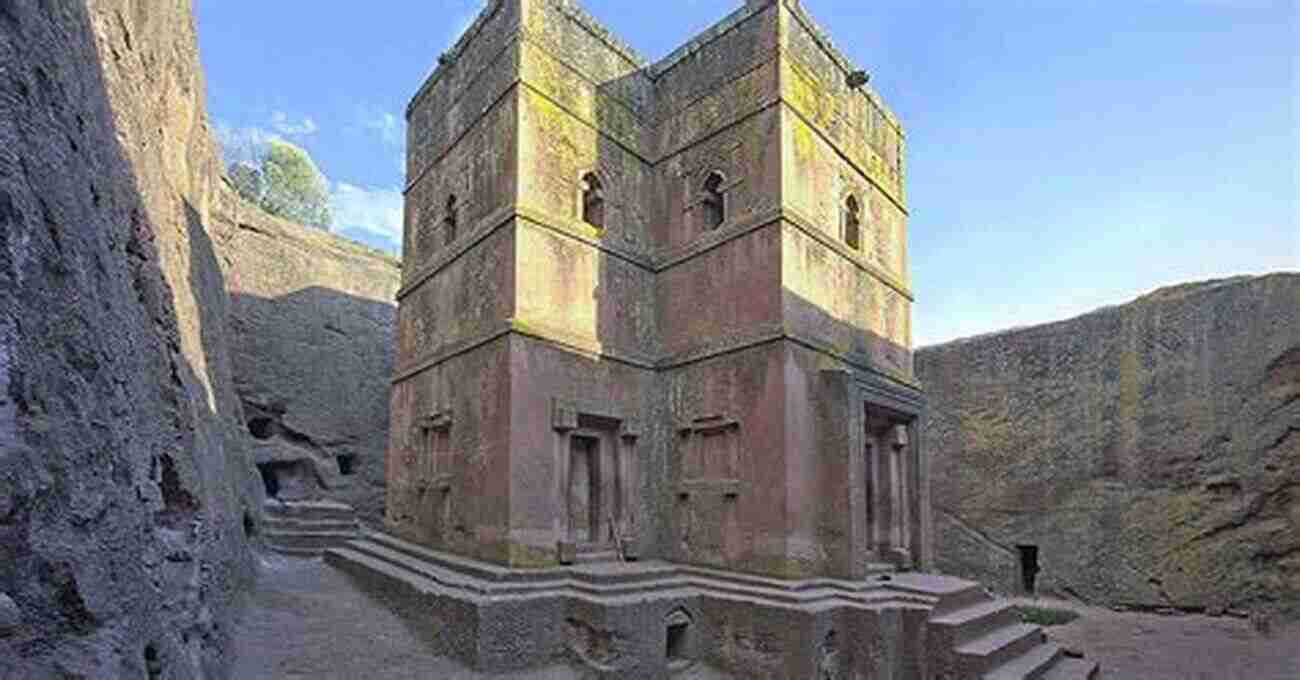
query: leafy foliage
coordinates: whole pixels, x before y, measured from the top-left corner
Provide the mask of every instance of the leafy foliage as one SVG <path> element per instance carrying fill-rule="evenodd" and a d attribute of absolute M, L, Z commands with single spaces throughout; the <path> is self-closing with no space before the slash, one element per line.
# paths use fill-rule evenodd
<path fill-rule="evenodd" d="M 1080 617 L 1079 613 L 1070 610 L 1054 608 L 1031 606 L 1018 606 L 1016 610 L 1024 622 L 1047 627 L 1067 624 Z"/>
<path fill-rule="evenodd" d="M 329 205 L 329 184 L 306 150 L 284 140 L 272 139 L 256 155 L 254 161 L 232 162 L 227 170 L 232 184 L 241 197 L 273 215 L 311 226 L 328 229 L 332 221 Z"/>

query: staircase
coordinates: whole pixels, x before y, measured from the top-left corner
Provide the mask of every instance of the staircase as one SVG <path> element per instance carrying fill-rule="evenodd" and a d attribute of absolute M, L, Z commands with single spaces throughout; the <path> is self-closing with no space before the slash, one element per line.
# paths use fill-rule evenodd
<path fill-rule="evenodd" d="M 269 548 L 281 554 L 304 557 L 319 557 L 328 548 L 341 545 L 359 536 L 359 525 L 352 507 L 345 504 L 328 501 L 300 501 L 286 502 L 268 498 L 263 507 L 263 535 Z"/>
<path fill-rule="evenodd" d="M 942 648 L 951 650 L 946 659 L 947 670 L 935 677 L 956 680 L 976 679 L 989 680 L 1093 680 L 1101 676 L 1097 662 L 1066 656 L 1059 645 L 1049 640 L 1040 626 L 1023 623 L 1011 602 L 989 597 L 977 585 L 942 594 L 929 619 L 929 633 L 941 641 Z"/>

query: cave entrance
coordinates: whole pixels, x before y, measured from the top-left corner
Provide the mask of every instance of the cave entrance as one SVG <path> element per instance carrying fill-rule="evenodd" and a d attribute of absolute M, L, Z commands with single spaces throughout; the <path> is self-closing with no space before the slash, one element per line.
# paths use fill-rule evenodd
<path fill-rule="evenodd" d="M 355 474 L 356 470 L 355 464 L 356 460 L 355 454 L 339 454 L 336 458 L 339 469 L 341 475 L 348 476 Z"/>
<path fill-rule="evenodd" d="M 1038 545 L 1017 545 L 1020 558 L 1020 570 L 1023 590 L 1026 594 L 1033 595 L 1036 591 L 1036 579 L 1040 569 L 1038 559 Z"/>

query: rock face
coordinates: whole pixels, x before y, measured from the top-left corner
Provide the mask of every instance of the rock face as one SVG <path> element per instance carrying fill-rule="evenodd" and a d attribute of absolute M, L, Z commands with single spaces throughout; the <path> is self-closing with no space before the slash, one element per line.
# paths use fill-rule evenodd
<path fill-rule="evenodd" d="M 364 519 L 378 526 L 382 521 L 384 506 L 384 458 L 388 428 L 388 397 L 391 377 L 396 293 L 400 274 L 395 258 L 324 232 L 274 218 L 225 193 L 216 211 L 216 246 L 230 296 L 229 325 L 235 387 L 244 408 L 247 428 L 256 442 L 253 453 L 269 495 L 285 500 L 326 498 L 351 504 Z"/>
<path fill-rule="evenodd" d="M 179 0 L 55 2 L 9 0 L 0 4 L 0 610 L 0 677 L 221 677 L 227 668 L 231 606 L 253 572 L 250 543 L 261 498 L 232 378 L 225 326 L 227 295 L 209 233 L 213 200 L 221 189 L 220 170 L 206 123 L 190 2 Z"/>
<path fill-rule="evenodd" d="M 915 364 L 932 402 L 926 435 L 932 463 L 938 566 L 1007 591 L 1023 591 L 1037 561 L 1036 587 L 1100 603 L 1152 607 L 1282 607 L 1296 612 L 1300 587 L 1300 274 L 1281 273 L 1257 278 L 1239 278 L 1165 288 L 1124 306 L 1103 309 L 1068 321 L 985 336 L 918 350 Z"/>

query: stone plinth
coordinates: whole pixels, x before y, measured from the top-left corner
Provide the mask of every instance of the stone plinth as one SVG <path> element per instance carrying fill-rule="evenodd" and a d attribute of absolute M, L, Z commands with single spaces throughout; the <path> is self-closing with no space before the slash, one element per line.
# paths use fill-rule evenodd
<path fill-rule="evenodd" d="M 1097 677 L 1097 664 L 1066 657 L 1038 626 L 1023 624 L 1008 601 L 990 598 L 977 583 L 944 576 L 898 573 L 862 580 L 820 579 L 783 580 L 660 561 L 514 570 L 434 551 L 384 534 L 372 534 L 326 553 L 326 561 L 352 575 L 362 587 L 389 602 L 429 635 L 431 647 L 483 672 L 507 672 L 545 665 L 563 657 L 598 678 L 661 678 L 699 663 L 735 677 L 758 678 L 896 677 L 901 678 L 1024 678 L 1044 676 L 1082 679 Z"/>

